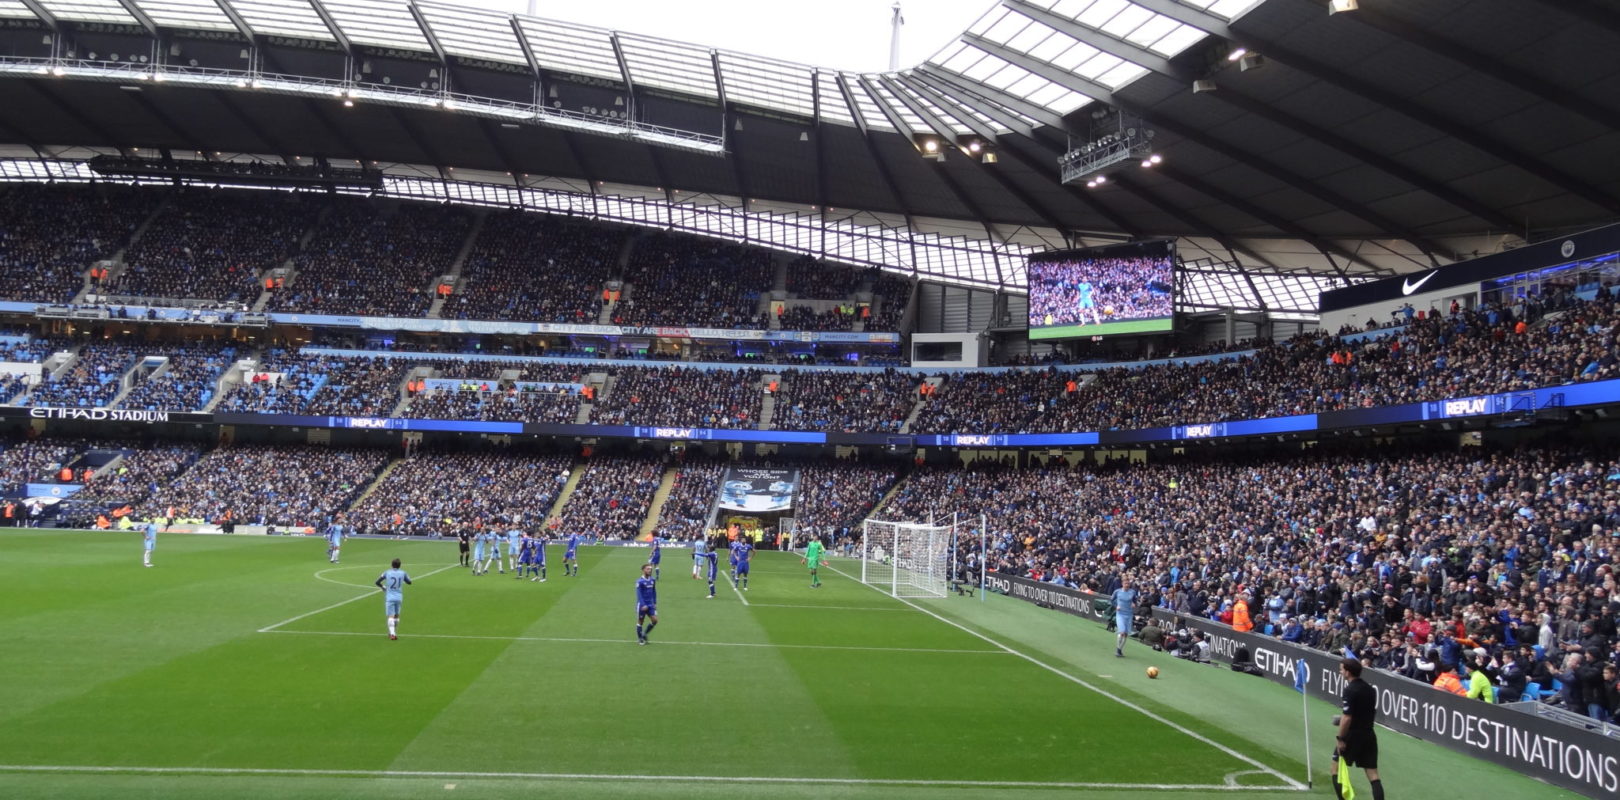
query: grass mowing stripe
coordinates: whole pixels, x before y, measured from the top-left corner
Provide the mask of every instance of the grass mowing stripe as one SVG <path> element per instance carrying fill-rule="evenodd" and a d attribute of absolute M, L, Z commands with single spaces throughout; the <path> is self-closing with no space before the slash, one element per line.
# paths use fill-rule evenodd
<path fill-rule="evenodd" d="M 902 612 L 906 609 L 896 608 L 870 607 L 815 604 L 786 604 L 764 603 L 753 603 L 750 607 L 763 608 L 785 608 L 823 610 L 846 611 Z"/>
<path fill-rule="evenodd" d="M 374 597 L 379 590 L 372 590 L 361 595 L 318 609 L 286 619 L 263 628 L 258 629 L 257 633 L 268 633 L 291 623 L 365 599 L 369 597 Z M 449 564 L 420 576 L 414 580 L 420 580 L 456 567 L 459 564 Z"/>
<path fill-rule="evenodd" d="M 1157 714 L 1135 703 L 1113 694 L 1047 663 L 903 598 L 895 597 L 894 599 L 920 612 L 987 642 L 1044 669 L 1165 725 L 1187 736 L 1204 743 L 1283 781 L 1293 790 L 1306 791 L 1308 786 L 1238 751 Z M 840 575 L 857 583 L 861 582 L 829 563 L 828 567 Z M 882 590 L 877 587 L 862 583 L 869 588 L 882 594 Z"/>
<path fill-rule="evenodd" d="M 659 638 L 657 644 L 719 647 L 808 649 L 819 650 L 946 654 L 1007 655 L 1005 651 L 992 649 L 904 648 L 892 647 L 757 643 L 690 641 L 671 640 Z M 408 638 L 453 639 L 574 643 L 596 643 L 622 645 L 634 644 L 633 640 L 601 638 L 508 636 L 443 634 L 407 634 Z M 291 635 L 347 636 L 376 637 L 375 633 L 348 631 L 263 630 L 259 633 Z"/>
<path fill-rule="evenodd" d="M 1167 784 L 1099 782 L 1045 782 L 809 777 L 666 775 L 518 772 L 412 771 L 404 770 L 329 770 L 307 769 L 42 765 L 41 765 L 0 765 L 0 772 L 127 774 L 304 776 L 383 778 L 423 778 L 620 781 L 797 785 L 908 786 L 951 788 L 1038 789 L 1109 789 L 1167 791 L 1298 791 L 1291 786 L 1241 786 L 1229 780 L 1240 773 L 1235 773 L 1221 784 Z"/>

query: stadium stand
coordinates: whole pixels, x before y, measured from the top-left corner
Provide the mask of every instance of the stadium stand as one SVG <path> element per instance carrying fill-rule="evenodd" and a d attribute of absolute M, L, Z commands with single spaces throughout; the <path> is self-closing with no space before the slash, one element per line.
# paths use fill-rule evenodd
<path fill-rule="evenodd" d="M 707 371 L 685 367 L 620 367 L 613 370 L 616 379 L 611 389 L 593 409 L 591 421 L 595 424 L 633 425 L 688 425 L 729 428 L 757 428 L 763 396 L 763 372 L 753 369 Z"/>
<path fill-rule="evenodd" d="M 774 427 L 788 430 L 849 431 L 899 431 L 916 403 L 920 377 L 900 371 L 845 373 L 833 371 L 788 370 L 782 374 L 782 393 L 775 406 Z"/>
<path fill-rule="evenodd" d="M 463 287 L 448 301 L 440 316 L 458 319 L 512 320 L 578 324 L 596 324 L 602 303 L 603 287 L 617 267 L 616 260 L 626 235 L 622 229 L 509 210 L 487 216 L 463 268 Z"/>
<path fill-rule="evenodd" d="M 387 463 L 386 454 L 380 450 L 306 446 L 276 447 L 253 444 L 218 448 L 205 454 L 175 480 L 160 487 L 134 509 L 136 519 L 162 518 L 217 522 L 228 517 L 246 524 L 260 524 L 286 528 L 322 527 L 353 501 Z"/>
<path fill-rule="evenodd" d="M 222 411 L 303 414 L 334 414 L 374 416 L 388 416 L 401 401 L 401 387 L 409 370 L 421 362 L 384 357 L 343 357 L 301 354 L 286 350 L 276 350 L 267 355 L 255 373 L 229 391 L 215 410 Z"/>
<path fill-rule="evenodd" d="M 0 282 L 6 299 L 50 303 L 68 303 L 82 288 L 85 274 L 93 262 L 113 256 L 122 247 L 153 208 L 158 194 L 115 187 L 71 186 L 67 187 L 21 184 L 9 184 L 0 189 Z"/>
<path fill-rule="evenodd" d="M 423 452 L 397 462 L 346 517 L 361 532 L 397 535 L 453 536 L 462 529 L 519 527 L 538 532 L 545 515 L 569 476 L 570 457 L 498 452 L 462 453 Z"/>
<path fill-rule="evenodd" d="M 360 314 L 374 316 L 423 317 L 433 302 L 430 282 L 449 271 L 471 227 L 472 216 L 460 208 L 408 204 L 387 208 L 361 200 L 347 199 L 334 203 L 305 250 L 294 259 L 297 276 L 287 288 L 275 291 L 268 310 L 321 314 Z"/>
<path fill-rule="evenodd" d="M 682 464 L 660 513 L 655 529 L 655 534 L 669 541 L 692 541 L 707 535 L 706 521 L 715 502 L 721 478 L 725 474 L 726 464 L 693 458 L 689 463 Z"/>
<path fill-rule="evenodd" d="M 82 488 L 61 503 L 60 523 L 71 526 L 89 528 L 97 525 L 97 517 L 115 517 L 118 510 L 140 504 L 161 486 L 170 482 L 198 458 L 202 449 L 199 445 L 181 442 L 154 442 L 142 445 L 127 441 L 104 440 L 85 443 L 75 448 L 81 451 L 95 448 L 122 451 L 120 460 L 92 473 L 91 479 L 83 484 Z"/>
<path fill-rule="evenodd" d="M 829 545 L 840 542 L 848 542 L 857 537 L 862 520 L 868 517 L 898 477 L 898 470 L 891 465 L 830 462 L 808 462 L 800 466 L 800 488 L 794 512 L 797 532 L 801 537 L 811 535 L 822 537 Z"/>
<path fill-rule="evenodd" d="M 153 377 L 149 377 L 134 388 L 119 402 L 119 407 L 129 409 L 186 411 L 203 409 L 212 398 L 223 372 L 234 362 L 237 350 L 234 346 L 214 344 L 171 345 L 161 351 L 168 357 L 167 369 Z"/>
<path fill-rule="evenodd" d="M 276 193 L 235 194 L 195 189 L 173 195 L 125 255 L 126 267 L 111 284 L 110 293 L 171 298 L 204 298 L 252 303 L 262 290 L 261 271 L 280 266 L 295 253 L 302 235 L 315 223 L 322 203 L 304 196 Z"/>
<path fill-rule="evenodd" d="M 554 535 L 579 534 L 593 539 L 606 540 L 629 540 L 637 535 L 658 485 L 660 476 L 660 462 L 650 458 L 607 456 L 596 456 L 587 459 L 585 471 L 558 518 L 552 523 Z"/>
<path fill-rule="evenodd" d="M 657 233 L 637 241 L 623 276 L 628 284 L 624 297 L 614 308 L 614 324 L 640 326 L 701 326 L 721 328 L 758 328 L 765 326 L 759 307 L 762 294 L 769 289 L 773 276 L 769 252 L 762 249 L 725 244 L 697 237 Z"/>
<path fill-rule="evenodd" d="M 121 378 L 141 357 L 166 351 L 162 346 L 140 345 L 118 342 L 96 341 L 83 343 L 78 350 L 76 359 L 58 374 L 44 376 L 28 397 L 27 404 L 38 406 L 102 407 L 113 401 L 122 389 Z"/>

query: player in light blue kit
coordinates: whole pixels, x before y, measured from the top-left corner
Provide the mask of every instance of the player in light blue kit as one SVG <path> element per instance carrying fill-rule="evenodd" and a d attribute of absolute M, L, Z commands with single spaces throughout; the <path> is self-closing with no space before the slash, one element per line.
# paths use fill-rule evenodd
<path fill-rule="evenodd" d="M 143 563 L 144 567 L 153 567 L 152 554 L 155 548 L 158 529 L 155 521 L 149 520 L 146 524 L 143 530 Z"/>
<path fill-rule="evenodd" d="M 483 573 L 487 574 L 492 564 L 498 566 L 502 563 L 500 554 L 502 535 L 493 530 L 487 530 L 482 534 L 486 543 L 486 559 Z"/>
<path fill-rule="evenodd" d="M 1100 324 L 1101 320 L 1095 305 L 1095 300 L 1093 296 L 1093 285 L 1088 281 L 1080 281 L 1075 285 L 1079 295 L 1079 320 L 1083 326 L 1086 314 L 1088 309 L 1095 323 Z"/>
<path fill-rule="evenodd" d="M 1139 593 L 1131 587 L 1130 577 L 1123 577 L 1121 583 L 1121 587 L 1112 593 L 1110 599 L 1114 609 L 1117 632 L 1116 647 L 1116 657 L 1123 657 L 1123 648 L 1133 628 L 1135 608 Z"/>
<path fill-rule="evenodd" d="M 523 576 L 519 566 L 519 559 L 522 554 L 522 549 L 524 534 L 521 530 L 514 528 L 506 532 L 507 548 L 507 563 L 515 574 L 516 579 L 521 580 Z"/>
<path fill-rule="evenodd" d="M 651 563 L 643 565 L 640 578 L 636 582 L 637 614 L 636 634 L 639 645 L 648 644 L 648 637 L 658 622 L 657 611 L 656 580 L 653 576 L 653 567 Z M 644 628 L 643 621 L 648 621 Z"/>
<path fill-rule="evenodd" d="M 662 552 L 661 545 L 661 538 L 655 535 L 652 540 L 651 551 L 648 562 L 653 568 L 653 576 L 655 581 L 660 578 L 661 568 L 660 570 Z"/>
<path fill-rule="evenodd" d="M 714 550 L 706 548 L 702 554 L 702 558 L 705 564 L 708 583 L 708 593 L 707 598 L 712 599 L 716 593 L 716 581 L 718 573 L 718 555 Z"/>
<path fill-rule="evenodd" d="M 738 540 L 732 545 L 736 561 L 736 572 L 733 580 L 734 588 L 738 587 L 740 581 L 740 590 L 748 591 L 748 584 L 750 568 L 750 563 L 753 547 L 744 536 L 739 536 Z"/>
<path fill-rule="evenodd" d="M 565 561 L 565 577 L 571 576 L 578 577 L 577 548 L 582 538 L 576 533 L 570 533 L 566 540 L 566 548 L 564 557 Z"/>
<path fill-rule="evenodd" d="M 482 532 L 473 534 L 473 550 L 472 575 L 476 576 L 482 575 L 486 567 L 485 556 L 485 538 Z"/>
<path fill-rule="evenodd" d="M 693 543 L 693 564 L 692 579 L 698 579 L 701 571 L 707 560 L 706 556 L 708 553 L 708 545 L 706 537 L 701 537 Z"/>
<path fill-rule="evenodd" d="M 328 550 L 329 562 L 335 564 L 339 563 L 340 551 L 346 532 L 345 526 L 335 520 L 327 526 L 326 535 L 329 545 Z"/>
<path fill-rule="evenodd" d="M 401 569 L 401 560 L 397 558 L 392 560 L 392 567 L 380 575 L 374 584 L 385 592 L 385 610 L 389 640 L 397 640 L 397 627 L 403 596 L 402 590 L 404 585 L 410 585 L 412 581 L 406 572 Z"/>

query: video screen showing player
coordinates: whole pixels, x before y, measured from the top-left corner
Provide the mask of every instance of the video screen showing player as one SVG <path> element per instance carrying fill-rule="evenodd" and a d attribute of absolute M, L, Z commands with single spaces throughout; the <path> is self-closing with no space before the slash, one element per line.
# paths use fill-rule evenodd
<path fill-rule="evenodd" d="M 1030 339 L 1042 339 L 1170 331 L 1173 326 L 1174 243 L 1170 241 L 1155 241 L 1105 247 L 1037 254 L 1027 263 Z"/>

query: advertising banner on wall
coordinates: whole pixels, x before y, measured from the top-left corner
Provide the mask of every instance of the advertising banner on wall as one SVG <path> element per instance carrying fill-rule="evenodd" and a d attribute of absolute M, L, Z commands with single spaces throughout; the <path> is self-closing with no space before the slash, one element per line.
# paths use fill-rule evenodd
<path fill-rule="evenodd" d="M 791 509 L 796 492 L 799 476 L 797 470 L 771 469 L 729 468 L 721 484 L 720 508 L 733 511 L 760 513 L 779 512 Z"/>

